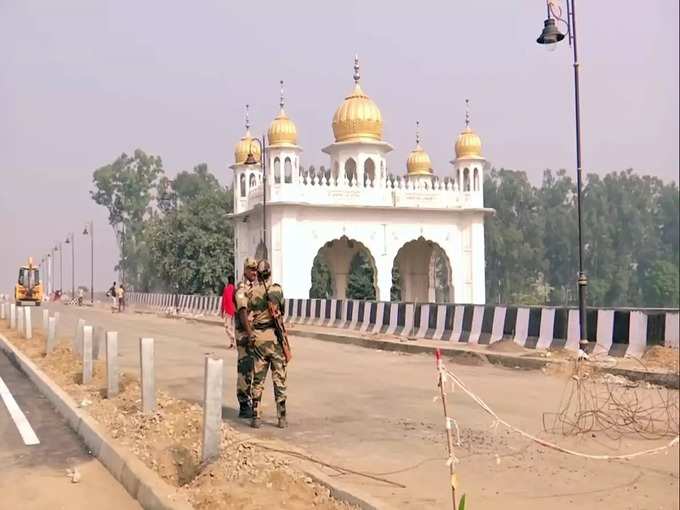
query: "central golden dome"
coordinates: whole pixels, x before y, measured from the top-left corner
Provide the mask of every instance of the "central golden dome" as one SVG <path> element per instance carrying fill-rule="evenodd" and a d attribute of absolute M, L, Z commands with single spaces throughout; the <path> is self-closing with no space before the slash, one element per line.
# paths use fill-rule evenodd
<path fill-rule="evenodd" d="M 355 85 L 352 92 L 339 107 L 334 114 L 332 124 L 333 131 L 336 142 L 367 140 L 373 140 L 378 141 L 382 140 L 383 128 L 382 115 L 375 102 L 363 92 L 359 84 L 359 70 L 358 57 L 355 57 L 354 74 Z"/>
<path fill-rule="evenodd" d="M 407 171 L 409 176 L 422 175 L 432 175 L 433 171 L 432 168 L 432 164 L 429 156 L 420 145 L 420 137 L 418 131 L 416 134 L 416 146 L 410 153 L 407 160 Z"/>
<path fill-rule="evenodd" d="M 297 132 L 295 124 L 289 118 L 285 112 L 284 107 L 283 85 L 283 81 L 280 82 L 281 87 L 280 112 L 272 122 L 268 130 L 267 138 L 270 146 L 293 146 L 297 145 Z"/>

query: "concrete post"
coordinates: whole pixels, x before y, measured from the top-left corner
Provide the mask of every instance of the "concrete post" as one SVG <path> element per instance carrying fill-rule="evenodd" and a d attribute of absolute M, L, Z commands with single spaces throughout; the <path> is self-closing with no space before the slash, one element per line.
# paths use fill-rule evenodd
<path fill-rule="evenodd" d="M 204 404 L 202 440 L 202 462 L 219 455 L 221 433 L 223 390 L 223 359 L 211 359 L 209 355 L 205 357 L 204 380 Z"/>
<path fill-rule="evenodd" d="M 92 325 L 85 325 L 82 330 L 82 342 L 81 346 L 82 350 L 82 360 L 83 364 L 82 371 L 82 384 L 88 384 L 92 381 L 93 367 L 92 351 L 93 329 Z"/>
<path fill-rule="evenodd" d="M 85 325 L 85 319 L 79 319 L 76 328 L 75 335 L 73 341 L 73 349 L 74 353 L 78 353 L 82 354 L 82 348 L 83 328 Z"/>
<path fill-rule="evenodd" d="M 24 310 L 25 314 L 24 323 L 24 338 L 28 339 L 32 339 L 32 307 L 25 307 Z"/>
<path fill-rule="evenodd" d="M 154 366 L 154 338 L 142 337 L 140 340 L 140 362 L 142 409 L 143 413 L 148 414 L 153 412 L 155 407 L 155 389 Z"/>
<path fill-rule="evenodd" d="M 57 321 L 56 317 L 48 317 L 48 323 L 46 347 L 46 352 L 47 354 L 51 353 L 54 348 L 56 344 L 56 325 Z"/>
<path fill-rule="evenodd" d="M 117 395 L 119 391 L 118 351 L 118 337 L 117 332 L 110 331 L 105 333 L 106 339 L 106 356 L 107 378 L 107 398 L 111 398 Z"/>
<path fill-rule="evenodd" d="M 1 303 L 0 306 L 0 320 L 6 320 L 6 303 Z"/>
<path fill-rule="evenodd" d="M 42 313 L 42 318 L 43 332 L 47 332 L 48 328 L 49 310 L 43 308 Z"/>
<path fill-rule="evenodd" d="M 18 308 L 17 310 L 17 314 L 16 327 L 18 336 L 22 337 L 24 333 L 24 321 L 25 317 L 23 308 Z"/>
<path fill-rule="evenodd" d="M 16 329 L 16 306 L 14 303 L 10 304 L 10 328 L 12 329 Z"/>

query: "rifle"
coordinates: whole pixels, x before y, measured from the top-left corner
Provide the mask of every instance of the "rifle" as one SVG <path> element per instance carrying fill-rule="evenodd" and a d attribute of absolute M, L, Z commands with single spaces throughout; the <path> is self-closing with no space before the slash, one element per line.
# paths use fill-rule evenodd
<path fill-rule="evenodd" d="M 286 363 L 289 363 L 292 359 L 292 352 L 288 338 L 282 314 L 278 305 L 270 301 L 267 284 L 263 280 L 268 309 L 274 320 L 274 326 L 278 342 L 281 345 Z"/>

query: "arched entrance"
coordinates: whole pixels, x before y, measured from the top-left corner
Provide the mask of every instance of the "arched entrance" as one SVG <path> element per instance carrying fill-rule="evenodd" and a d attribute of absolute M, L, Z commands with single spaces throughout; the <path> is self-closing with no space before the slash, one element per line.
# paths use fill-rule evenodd
<path fill-rule="evenodd" d="M 438 244 L 420 237 L 403 245 L 397 253 L 392 270 L 392 285 L 390 296 L 392 301 L 421 302 L 453 302 L 453 291 L 451 263 L 448 257 L 442 248 Z"/>
<path fill-rule="evenodd" d="M 310 289 L 310 297 L 315 298 L 360 299 L 375 300 L 377 295 L 377 271 L 374 258 L 368 249 L 360 242 L 344 237 L 327 242 L 319 251 L 314 260 L 311 272 L 312 285 Z"/>

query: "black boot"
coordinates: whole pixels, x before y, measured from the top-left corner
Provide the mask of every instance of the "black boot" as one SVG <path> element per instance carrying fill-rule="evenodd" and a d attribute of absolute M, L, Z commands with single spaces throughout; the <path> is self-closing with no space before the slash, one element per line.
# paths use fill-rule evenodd
<path fill-rule="evenodd" d="M 252 407 L 250 403 L 246 402 L 240 402 L 239 418 L 252 418 L 253 414 Z"/>
<path fill-rule="evenodd" d="M 286 410 L 286 403 L 287 402 L 284 401 L 277 403 L 278 428 L 287 428 L 288 424 L 287 425 Z"/>

